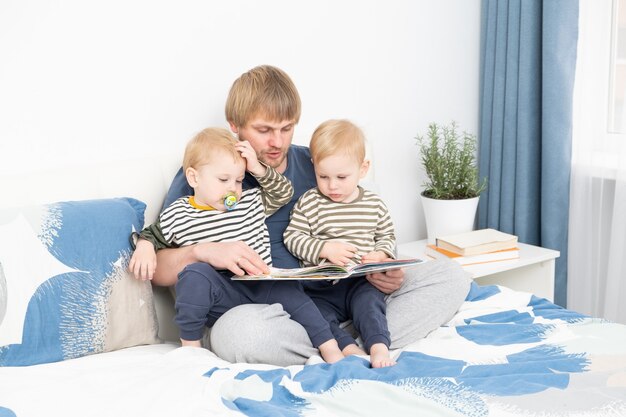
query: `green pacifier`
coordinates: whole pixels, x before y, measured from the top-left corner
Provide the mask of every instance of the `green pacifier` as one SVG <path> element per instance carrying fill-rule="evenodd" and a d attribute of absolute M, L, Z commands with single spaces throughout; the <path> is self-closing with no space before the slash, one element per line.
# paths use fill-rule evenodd
<path fill-rule="evenodd" d="M 238 201 L 237 202 L 237 197 L 235 193 L 229 192 L 224 197 L 224 205 L 227 211 L 228 210 L 233 210 L 235 207 Z"/>

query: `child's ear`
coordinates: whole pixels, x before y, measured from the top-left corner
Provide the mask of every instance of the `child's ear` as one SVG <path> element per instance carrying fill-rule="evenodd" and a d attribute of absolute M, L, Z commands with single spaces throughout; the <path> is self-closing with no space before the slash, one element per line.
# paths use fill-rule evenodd
<path fill-rule="evenodd" d="M 187 181 L 192 188 L 195 188 L 198 184 L 197 177 L 198 173 L 197 172 L 194 168 L 190 167 L 188 167 L 185 172 L 185 174 Z"/>
<path fill-rule="evenodd" d="M 370 166 L 370 160 L 364 160 L 360 168 L 360 179 L 364 178 L 367 174 L 369 170 Z"/>

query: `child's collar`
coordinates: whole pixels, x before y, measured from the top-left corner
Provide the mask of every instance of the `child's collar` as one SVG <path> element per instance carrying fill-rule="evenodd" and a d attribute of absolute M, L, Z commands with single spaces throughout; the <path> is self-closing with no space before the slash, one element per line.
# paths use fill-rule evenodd
<path fill-rule="evenodd" d="M 189 199 L 189 204 L 193 207 L 200 210 L 216 210 L 214 207 L 206 205 L 201 205 L 196 203 L 194 196 L 190 196 Z"/>

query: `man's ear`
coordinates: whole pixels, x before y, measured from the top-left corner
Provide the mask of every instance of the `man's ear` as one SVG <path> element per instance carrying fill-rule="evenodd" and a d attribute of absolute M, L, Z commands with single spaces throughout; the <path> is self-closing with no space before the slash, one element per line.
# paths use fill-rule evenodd
<path fill-rule="evenodd" d="M 367 174 L 369 170 L 370 166 L 370 160 L 364 160 L 360 168 L 360 179 L 364 178 Z"/>
<path fill-rule="evenodd" d="M 198 173 L 197 172 L 194 168 L 190 167 L 188 167 L 185 172 L 185 174 L 187 181 L 192 188 L 195 188 L 198 184 L 197 177 Z"/>
<path fill-rule="evenodd" d="M 234 134 L 238 135 L 238 127 L 233 123 L 235 122 L 230 121 L 228 122 L 231 130 Z"/>

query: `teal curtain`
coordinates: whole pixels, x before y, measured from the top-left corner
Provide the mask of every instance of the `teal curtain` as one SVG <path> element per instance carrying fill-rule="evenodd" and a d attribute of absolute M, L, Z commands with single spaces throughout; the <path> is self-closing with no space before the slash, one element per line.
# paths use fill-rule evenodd
<path fill-rule="evenodd" d="M 480 176 L 488 178 L 489 187 L 481 196 L 478 214 L 478 227 L 483 228 L 489 227 L 517 235 L 522 242 L 558 250 L 561 254 L 556 263 L 555 303 L 566 306 L 567 282 L 567 243 L 572 124 L 572 102 L 578 29 L 578 0 L 483 0 L 481 30 L 481 69 L 479 166 Z"/>

